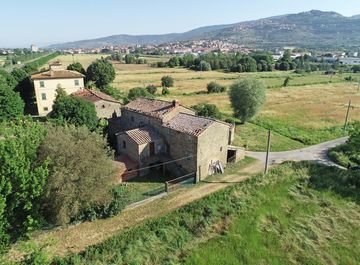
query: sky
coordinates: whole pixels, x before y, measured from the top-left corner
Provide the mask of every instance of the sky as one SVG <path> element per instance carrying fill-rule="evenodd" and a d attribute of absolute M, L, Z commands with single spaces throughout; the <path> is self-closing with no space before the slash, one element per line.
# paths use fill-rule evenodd
<path fill-rule="evenodd" d="M 0 6 L 0 47 L 29 47 L 32 42 L 40 46 L 49 44 L 102 37 L 119 34 L 158 34 L 178 32 L 184 32 L 202 26 L 234 23 L 277 15 L 307 11 L 314 9 L 326 11 L 334 11 L 346 16 L 360 14 L 360 0 L 249 0 L 116 0 L 63 0 L 57 1 L 45 0 L 3 0 Z"/>

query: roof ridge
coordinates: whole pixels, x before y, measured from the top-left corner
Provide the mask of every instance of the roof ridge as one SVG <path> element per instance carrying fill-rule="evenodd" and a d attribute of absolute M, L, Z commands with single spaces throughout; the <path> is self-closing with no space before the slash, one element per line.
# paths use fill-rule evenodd
<path fill-rule="evenodd" d="M 211 117 L 207 117 L 201 116 L 194 114 L 187 113 L 181 112 L 178 114 L 185 114 L 191 116 L 193 116 L 206 119 L 212 121 L 221 123 L 227 125 L 232 126 L 231 124 L 217 119 L 215 119 Z"/>

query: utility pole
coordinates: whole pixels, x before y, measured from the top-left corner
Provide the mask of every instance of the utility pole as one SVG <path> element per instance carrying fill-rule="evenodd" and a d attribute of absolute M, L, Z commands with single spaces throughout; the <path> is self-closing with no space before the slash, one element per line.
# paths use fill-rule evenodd
<path fill-rule="evenodd" d="M 270 149 L 271 137 L 271 132 L 269 129 L 268 134 L 267 148 L 266 155 L 265 165 L 265 169 L 264 173 L 266 174 L 268 171 L 269 154 Z"/>
<path fill-rule="evenodd" d="M 350 98 L 348 105 L 347 111 L 345 119 L 344 128 L 344 130 L 345 132 L 348 124 L 349 113 L 351 105 L 351 100 Z"/>

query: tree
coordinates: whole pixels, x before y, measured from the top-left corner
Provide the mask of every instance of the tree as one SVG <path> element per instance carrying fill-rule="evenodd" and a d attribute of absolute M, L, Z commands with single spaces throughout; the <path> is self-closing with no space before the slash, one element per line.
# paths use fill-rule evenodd
<path fill-rule="evenodd" d="M 113 154 L 108 147 L 105 139 L 99 135 L 91 132 L 86 127 L 76 127 L 71 125 L 63 127 L 49 127 L 45 138 L 39 149 L 39 155 L 38 160 L 40 163 L 49 159 L 49 174 L 45 188 L 44 199 L 44 209 L 45 216 L 49 221 L 59 225 L 67 224 L 72 220 L 79 219 L 79 216 L 90 208 L 110 203 L 111 197 L 109 192 L 111 184 L 115 181 L 115 171 L 112 159 Z"/>
<path fill-rule="evenodd" d="M 81 63 L 77 62 L 76 62 L 74 63 L 73 63 L 67 66 L 67 70 L 76 71 L 84 75 L 86 74 L 86 72 L 84 68 Z"/>
<path fill-rule="evenodd" d="M 130 101 L 140 97 L 148 97 L 152 95 L 150 94 L 149 94 L 146 88 L 140 87 L 137 87 L 130 89 L 128 94 L 128 98 Z"/>
<path fill-rule="evenodd" d="M 176 67 L 180 65 L 179 60 L 180 59 L 176 56 L 171 58 L 170 57 L 168 64 L 168 66 L 172 68 Z"/>
<path fill-rule="evenodd" d="M 90 130 L 94 130 L 98 124 L 98 120 L 95 108 L 93 104 L 80 98 L 73 96 L 67 96 L 62 89 L 57 89 L 57 96 L 54 102 L 53 109 L 51 113 L 51 117 L 60 121 L 65 121 L 71 124 L 78 126 L 87 126 Z"/>
<path fill-rule="evenodd" d="M 29 75 L 24 69 L 18 68 L 16 68 L 12 70 L 11 74 L 15 80 L 19 83 L 24 80 L 24 79 L 29 77 Z"/>
<path fill-rule="evenodd" d="M 125 57 L 125 63 L 128 64 L 133 64 L 137 61 L 136 60 L 135 56 L 130 54 L 126 54 Z"/>
<path fill-rule="evenodd" d="M 156 94 L 157 90 L 157 87 L 153 85 L 148 85 L 146 88 L 146 89 L 148 92 L 149 93 L 153 95 Z"/>
<path fill-rule="evenodd" d="M 195 105 L 191 107 L 191 108 L 195 110 L 196 114 L 197 115 L 205 117 L 209 117 L 217 119 L 221 119 L 222 115 L 219 109 L 218 109 L 216 105 L 212 104 L 198 104 L 200 105 Z"/>
<path fill-rule="evenodd" d="M 290 77 L 286 77 L 283 84 L 283 87 L 287 87 L 289 84 L 291 78 Z"/>
<path fill-rule="evenodd" d="M 24 105 L 25 105 L 20 96 L 17 92 L 13 91 L 12 89 L 5 85 L 0 83 L 0 122 L 6 120 L 8 120 L 16 118 L 22 116 L 24 111 Z"/>
<path fill-rule="evenodd" d="M 198 68 L 199 71 L 211 71 L 212 69 L 210 63 L 207 62 L 203 60 L 201 61 L 200 62 Z"/>
<path fill-rule="evenodd" d="M 114 68 L 111 63 L 104 59 L 98 59 L 90 65 L 87 69 L 86 73 L 86 77 L 87 81 L 93 81 L 98 88 L 103 88 L 110 84 L 115 78 L 115 72 Z"/>
<path fill-rule="evenodd" d="M 242 66 L 242 72 L 256 72 L 257 70 L 257 65 L 256 60 L 249 56 L 244 56 L 240 59 L 239 64 L 243 65 Z"/>
<path fill-rule="evenodd" d="M 233 84 L 230 88 L 229 93 L 231 104 L 236 118 L 238 118 L 244 123 L 247 121 L 257 113 L 265 101 L 266 96 L 265 93 L 265 88 L 264 84 L 260 81 L 256 79 L 250 78 L 244 78 L 246 79 L 241 79 Z"/>
<path fill-rule="evenodd" d="M 226 91 L 226 87 L 222 86 L 215 82 L 211 82 L 207 85 L 207 89 L 208 93 L 217 93 L 224 92 Z"/>
<path fill-rule="evenodd" d="M 352 66 L 351 70 L 355 73 L 356 73 L 360 72 L 360 65 L 355 65 L 353 66 Z"/>
<path fill-rule="evenodd" d="M 40 124 L 27 120 L 15 120 L 17 121 L 0 123 L 0 133 L 1 137 L 0 144 L 0 246 L 5 243 L 10 236 L 15 237 L 20 236 L 38 226 L 40 219 L 40 199 L 43 194 L 44 187 L 48 174 L 47 166 L 49 161 L 45 158 L 40 164 L 36 159 L 38 148 L 45 136 L 45 130 Z"/>
<path fill-rule="evenodd" d="M 10 74 L 5 71 L 0 69 L 0 84 L 4 84 L 13 89 L 17 85 L 18 81 Z"/>
<path fill-rule="evenodd" d="M 170 88 L 168 87 L 173 87 L 174 85 L 174 79 L 170 76 L 163 76 L 161 79 L 162 86 L 165 87 Z"/>
<path fill-rule="evenodd" d="M 166 87 L 163 87 L 162 91 L 162 95 L 166 95 L 170 94 L 170 90 Z"/>

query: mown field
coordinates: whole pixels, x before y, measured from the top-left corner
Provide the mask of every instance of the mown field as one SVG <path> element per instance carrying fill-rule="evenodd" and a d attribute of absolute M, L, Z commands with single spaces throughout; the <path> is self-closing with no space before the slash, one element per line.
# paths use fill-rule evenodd
<path fill-rule="evenodd" d="M 320 72 L 309 74 L 296 74 L 289 72 L 243 73 L 226 73 L 222 71 L 199 72 L 181 68 L 152 68 L 145 64 L 141 65 L 129 65 L 113 62 L 116 72 L 116 78 L 111 85 L 125 92 L 134 87 L 142 87 L 152 84 L 158 86 L 158 97 L 167 100 L 179 99 L 181 103 L 189 107 L 201 103 L 209 103 L 217 105 L 224 114 L 229 116 L 233 115 L 227 93 L 213 94 L 206 94 L 206 85 L 213 80 L 227 87 L 239 78 L 251 76 L 261 79 L 268 88 L 267 93 L 267 101 L 259 115 L 246 125 L 238 125 L 237 134 L 235 144 L 245 146 L 250 150 L 265 150 L 266 142 L 266 133 L 269 128 L 273 131 L 272 151 L 278 151 L 295 149 L 333 139 L 343 135 L 342 126 L 344 122 L 348 101 L 352 98 L 352 106 L 350 114 L 350 121 L 360 120 L 360 95 L 357 91 L 357 82 L 346 82 L 344 78 L 351 75 L 355 81 L 360 77 L 360 74 L 351 74 L 345 73 L 341 75 L 329 76 Z M 161 85 L 160 78 L 165 75 L 171 75 L 175 80 L 175 86 L 171 89 L 171 94 L 165 97 L 161 96 Z M 79 61 L 86 66 L 93 60 L 103 55 L 75 55 L 74 59 Z M 162 60 L 166 61 L 169 57 L 146 57 L 149 63 Z M 58 57 L 66 64 L 72 62 L 72 55 Z M 284 80 L 288 75 L 291 79 L 290 84 L 287 88 L 282 87 Z"/>
<path fill-rule="evenodd" d="M 97 264 L 208 264 L 319 264 L 360 264 L 360 210 L 359 183 L 355 185 L 357 177 L 356 173 L 309 163 L 287 163 L 274 169 L 267 175 L 260 174 L 245 181 L 190 204 L 166 215 L 120 233 L 98 245 L 87 248 L 83 253 L 62 259 L 58 259 L 53 263 L 62 265 Z"/>

